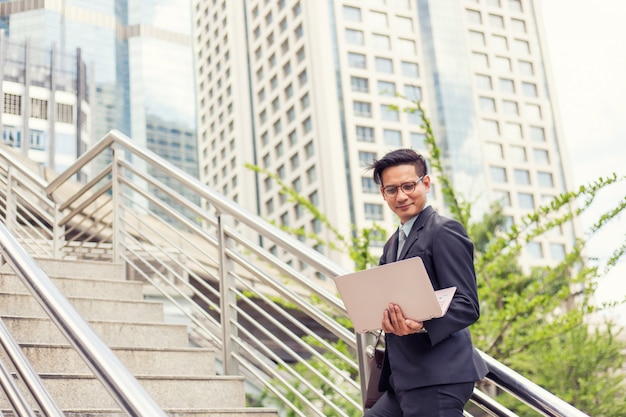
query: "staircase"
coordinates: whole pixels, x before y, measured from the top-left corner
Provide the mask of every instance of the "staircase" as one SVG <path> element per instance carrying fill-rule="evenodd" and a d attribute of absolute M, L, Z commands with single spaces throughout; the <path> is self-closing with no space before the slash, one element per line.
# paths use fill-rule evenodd
<path fill-rule="evenodd" d="M 164 411 L 172 417 L 261 417 L 278 416 L 276 410 L 264 408 L 246 408 L 243 376 L 217 376 L 215 366 L 215 349 L 189 346 L 187 325 L 165 323 L 163 303 L 144 300 L 142 282 L 127 280 L 123 265 L 104 262 L 39 259 L 37 262 L 76 309 Z M 6 263 L 0 269 L 0 317 L 21 347 L 26 356 L 61 410 L 69 417 L 120 417 L 124 415 L 105 389 Z M 12 416 L 7 399 L 0 397 L 0 415 Z M 0 360 L 7 364 L 6 358 L 0 348 Z"/>

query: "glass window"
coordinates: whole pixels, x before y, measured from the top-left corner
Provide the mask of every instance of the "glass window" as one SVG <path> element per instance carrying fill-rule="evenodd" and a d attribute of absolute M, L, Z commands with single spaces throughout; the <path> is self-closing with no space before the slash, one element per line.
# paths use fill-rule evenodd
<path fill-rule="evenodd" d="M 288 121 L 291 122 L 295 119 L 295 110 L 293 106 L 286 111 Z"/>
<path fill-rule="evenodd" d="M 309 133 L 312 129 L 312 124 L 311 117 L 309 116 L 302 122 L 303 132 L 305 134 Z"/>
<path fill-rule="evenodd" d="M 536 164 L 541 165 L 549 165 L 550 163 L 549 154 L 547 150 L 541 149 L 534 149 L 533 152 L 533 157 Z"/>
<path fill-rule="evenodd" d="M 374 162 L 376 158 L 376 154 L 373 152 L 359 151 L 359 163 L 360 167 L 367 167 L 369 166 Z"/>
<path fill-rule="evenodd" d="M 493 143 L 487 143 L 486 146 L 486 154 L 489 159 L 502 160 L 503 158 L 503 148 L 501 144 Z"/>
<path fill-rule="evenodd" d="M 303 70 L 298 76 L 299 81 L 300 85 L 301 86 L 305 84 L 306 84 L 307 80 L 307 74 L 306 70 Z"/>
<path fill-rule="evenodd" d="M 358 92 L 362 92 L 366 93 L 369 92 L 369 81 L 367 78 L 351 76 L 351 87 L 352 91 Z"/>
<path fill-rule="evenodd" d="M 426 139 L 426 135 L 422 133 L 412 132 L 410 134 L 410 144 L 412 149 L 420 150 L 421 149 L 426 149 L 426 145 L 425 141 Z"/>
<path fill-rule="evenodd" d="M 467 20 L 469 23 L 476 24 L 482 24 L 482 20 L 480 12 L 476 10 L 466 9 L 466 14 Z"/>
<path fill-rule="evenodd" d="M 394 30 L 396 30 L 400 33 L 412 33 L 413 31 L 413 26 L 412 19 L 406 17 L 400 16 L 395 16 Z"/>
<path fill-rule="evenodd" d="M 371 27 L 379 29 L 388 27 L 388 22 L 387 15 L 384 13 L 375 11 L 371 11 L 369 15 L 369 22 L 368 22 Z"/>
<path fill-rule="evenodd" d="M 545 132 L 543 128 L 542 127 L 530 126 L 530 132 L 531 140 L 535 142 L 544 142 L 546 141 Z"/>
<path fill-rule="evenodd" d="M 357 141 L 364 142 L 373 143 L 375 139 L 374 136 L 374 130 L 372 127 L 360 126 L 357 125 L 356 128 Z"/>
<path fill-rule="evenodd" d="M 413 85 L 406 85 L 405 83 L 404 88 L 404 95 L 406 99 L 417 102 L 421 100 L 422 99 L 421 88 L 417 86 Z"/>
<path fill-rule="evenodd" d="M 526 25 L 524 21 L 519 19 L 511 19 L 511 27 L 513 31 L 513 32 L 520 33 L 526 33 Z"/>
<path fill-rule="evenodd" d="M 543 259 L 543 250 L 541 244 L 537 242 L 530 242 L 526 244 L 526 251 L 529 256 L 534 259 Z"/>
<path fill-rule="evenodd" d="M 519 169 L 515 169 L 514 172 L 514 176 L 516 184 L 521 185 L 530 185 L 530 174 L 528 170 Z"/>
<path fill-rule="evenodd" d="M 495 66 L 498 71 L 505 72 L 511 72 L 512 68 L 510 59 L 505 57 L 501 57 L 497 56 L 496 58 L 495 56 Z"/>
<path fill-rule="evenodd" d="M 480 97 L 479 99 L 480 109 L 485 112 L 495 112 L 496 110 L 495 105 L 495 101 L 493 98 L 485 97 Z"/>
<path fill-rule="evenodd" d="M 500 90 L 505 94 L 514 94 L 515 92 L 515 88 L 514 81 L 510 79 L 506 79 L 502 78 L 500 80 Z"/>
<path fill-rule="evenodd" d="M 519 110 L 517 102 L 507 100 L 503 100 L 503 110 L 505 114 L 510 115 L 519 115 Z"/>
<path fill-rule="evenodd" d="M 502 207 L 510 207 L 511 205 L 511 201 L 510 194 L 508 191 L 502 190 L 494 190 L 494 196 L 496 201 L 501 204 Z"/>
<path fill-rule="evenodd" d="M 371 177 L 363 177 L 361 178 L 362 188 L 362 192 L 366 194 L 378 194 L 379 192 L 379 187 Z"/>
<path fill-rule="evenodd" d="M 527 119 L 531 119 L 540 120 L 542 119 L 542 115 L 540 106 L 536 104 L 527 104 L 524 106 L 525 110 L 525 115 Z"/>
<path fill-rule="evenodd" d="M 378 81 L 377 85 L 378 87 L 378 94 L 384 96 L 395 96 L 396 94 L 396 90 L 395 83 L 386 81 Z"/>
<path fill-rule="evenodd" d="M 488 57 L 487 55 L 483 53 L 473 52 L 472 55 L 472 59 L 474 64 L 476 68 L 481 69 L 488 69 L 489 67 L 489 62 Z"/>
<path fill-rule="evenodd" d="M 381 50 L 389 51 L 391 49 L 391 45 L 389 36 L 377 34 L 373 34 L 372 37 L 372 44 L 374 48 Z"/>
<path fill-rule="evenodd" d="M 293 87 L 291 83 L 284 89 L 285 98 L 288 99 L 292 97 L 293 95 Z"/>
<path fill-rule="evenodd" d="M 417 52 L 416 45 L 414 41 L 412 40 L 399 38 L 397 42 L 397 52 L 400 54 L 404 55 L 415 56 Z"/>
<path fill-rule="evenodd" d="M 484 90 L 492 90 L 493 88 L 492 84 L 492 80 L 490 76 L 480 74 L 476 74 L 476 83 L 478 88 Z"/>
<path fill-rule="evenodd" d="M 305 147 L 305 152 L 307 159 L 311 158 L 314 154 L 314 146 L 312 141 L 308 143 L 307 144 Z"/>
<path fill-rule="evenodd" d="M 415 78 L 419 78 L 419 68 L 417 63 L 402 61 L 401 64 L 402 75 L 406 77 Z"/>
<path fill-rule="evenodd" d="M 519 146 L 510 146 L 509 150 L 511 159 L 512 160 L 516 162 L 527 162 L 526 148 Z"/>
<path fill-rule="evenodd" d="M 290 146 L 292 146 L 296 144 L 297 142 L 297 134 L 296 130 L 294 130 L 290 132 L 288 136 Z"/>
<path fill-rule="evenodd" d="M 375 64 L 376 70 L 377 72 L 386 73 L 393 73 L 393 64 L 391 59 L 386 58 L 376 57 L 375 60 Z"/>
<path fill-rule="evenodd" d="M 512 11 L 521 12 L 523 11 L 521 0 L 509 0 L 508 3 L 509 3 L 509 7 Z"/>
<path fill-rule="evenodd" d="M 563 261 L 565 258 L 565 247 L 563 244 L 557 243 L 550 243 L 550 254 L 551 258 L 557 261 Z"/>
<path fill-rule="evenodd" d="M 314 166 L 310 167 L 306 172 L 307 182 L 310 184 L 316 181 L 317 177 L 317 172 L 315 164 Z"/>
<path fill-rule="evenodd" d="M 507 178 L 506 169 L 502 167 L 491 166 L 490 168 L 490 172 L 491 180 L 496 183 L 505 183 L 508 181 Z"/>
<path fill-rule="evenodd" d="M 361 9 L 360 9 L 356 7 L 346 6 L 344 4 L 343 9 L 343 16 L 346 20 L 356 22 L 361 22 L 362 18 L 361 13 Z"/>
<path fill-rule="evenodd" d="M 402 139 L 401 132 L 397 130 L 385 129 L 383 131 L 383 136 L 385 145 L 392 147 L 400 147 L 402 144 Z"/>
<path fill-rule="evenodd" d="M 504 137 L 510 140 L 520 140 L 523 138 L 522 131 L 522 127 L 520 124 L 516 123 L 506 123 L 504 126 Z"/>
<path fill-rule="evenodd" d="M 486 43 L 484 34 L 481 32 L 473 31 L 469 31 L 470 45 L 474 47 L 484 47 Z"/>
<path fill-rule="evenodd" d="M 310 100 L 309 95 L 310 94 L 306 93 L 300 98 L 300 103 L 302 110 L 304 110 L 308 108 L 310 104 Z"/>
<path fill-rule="evenodd" d="M 526 76 L 530 76 L 534 75 L 534 70 L 533 65 L 531 62 L 520 60 L 518 63 L 518 67 L 520 74 Z"/>
<path fill-rule="evenodd" d="M 507 38 L 499 35 L 492 35 L 492 45 L 495 50 L 500 51 L 508 51 L 508 43 Z"/>
<path fill-rule="evenodd" d="M 391 121 L 399 121 L 399 113 L 397 109 L 389 105 L 382 104 L 380 107 L 382 120 Z"/>
<path fill-rule="evenodd" d="M 517 53 L 524 54 L 530 54 L 530 46 L 528 42 L 524 40 L 515 39 L 514 42 L 514 49 Z"/>
<path fill-rule="evenodd" d="M 358 101 L 354 101 L 353 104 L 353 108 L 356 116 L 365 117 L 370 117 L 372 116 L 371 109 L 371 103 Z"/>
<path fill-rule="evenodd" d="M 519 207 L 523 209 L 534 210 L 535 208 L 534 200 L 534 196 L 532 194 L 528 193 L 518 193 L 518 201 Z"/>
<path fill-rule="evenodd" d="M 537 88 L 536 84 L 527 82 L 522 82 L 522 90 L 523 94 L 527 97 L 537 97 L 538 95 Z"/>
<path fill-rule="evenodd" d="M 345 32 L 345 38 L 347 43 L 353 45 L 364 45 L 364 39 L 363 32 L 361 31 L 350 29 L 346 29 Z"/>
<path fill-rule="evenodd" d="M 366 57 L 364 54 L 352 53 L 348 53 L 348 65 L 353 68 L 361 68 L 365 69 L 366 67 Z"/>
<path fill-rule="evenodd" d="M 540 187 L 549 188 L 553 188 L 554 186 L 554 182 L 552 173 L 546 172 L 541 172 L 541 171 L 537 173 L 538 182 Z"/>
<path fill-rule="evenodd" d="M 504 20 L 502 16 L 493 14 L 489 14 L 489 22 L 492 27 L 504 29 Z"/>
<path fill-rule="evenodd" d="M 499 125 L 497 121 L 483 119 L 481 122 L 484 132 L 484 134 L 488 137 L 499 137 L 500 133 Z"/>
<path fill-rule="evenodd" d="M 381 204 L 377 204 L 365 203 L 364 206 L 365 218 L 369 220 L 383 220 L 383 208 Z"/>

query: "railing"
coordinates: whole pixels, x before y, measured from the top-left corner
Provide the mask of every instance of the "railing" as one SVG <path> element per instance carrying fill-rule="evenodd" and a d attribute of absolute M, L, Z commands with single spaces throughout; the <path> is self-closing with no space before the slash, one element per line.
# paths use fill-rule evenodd
<path fill-rule="evenodd" d="M 10 153 L 0 149 L 0 189 L 0 195 L 6 202 L 0 213 L 23 245 L 38 256 L 102 259 L 125 263 L 130 276 L 153 285 L 164 301 L 182 312 L 189 324 L 190 336 L 194 343 L 219 347 L 224 374 L 242 374 L 263 392 L 255 399 L 264 404 L 277 406 L 296 416 L 353 416 L 362 414 L 362 394 L 367 375 L 365 347 L 371 341 L 365 336 L 356 337 L 348 325 L 343 304 L 334 293 L 311 276 L 331 277 L 348 272 L 311 248 L 244 209 L 152 153 L 138 146 L 120 132 L 112 131 L 68 169 L 49 183 L 39 180 L 14 161 Z M 543 415 L 578 417 L 584 414 L 518 375 L 500 372 L 490 381 L 516 396 Z M 514 415 L 477 388 L 471 402 L 487 414 L 497 416 Z M 489 369 L 500 371 L 502 366 L 494 360 Z M 27 203 L 36 197 L 46 201 L 39 204 Z M 79 184 L 72 180 L 79 175 L 87 181 Z"/>
<path fill-rule="evenodd" d="M 120 361 L 96 334 L 87 323 L 55 286 L 50 279 L 12 236 L 4 225 L 0 224 L 0 247 L 4 258 L 32 293 L 48 315 L 110 393 L 121 409 L 134 416 L 159 416 L 166 417 L 166 415 Z M 17 373 L 28 388 L 44 416 L 53 417 L 64 416 L 24 356 L 4 325 L 0 322 L 0 341 L 16 369 Z M 8 383 L 3 385 L 9 388 L 14 400 L 10 402 L 19 416 L 30 416 L 24 412 L 25 396 L 15 387 Z"/>

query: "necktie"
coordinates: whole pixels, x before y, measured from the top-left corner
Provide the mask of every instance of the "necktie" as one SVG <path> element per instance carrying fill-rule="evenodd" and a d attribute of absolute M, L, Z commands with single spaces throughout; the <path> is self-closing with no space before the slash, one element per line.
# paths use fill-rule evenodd
<path fill-rule="evenodd" d="M 399 239 L 397 251 L 396 261 L 397 260 L 400 258 L 400 255 L 406 239 L 406 236 L 403 229 L 401 228 L 400 227 L 398 235 Z"/>

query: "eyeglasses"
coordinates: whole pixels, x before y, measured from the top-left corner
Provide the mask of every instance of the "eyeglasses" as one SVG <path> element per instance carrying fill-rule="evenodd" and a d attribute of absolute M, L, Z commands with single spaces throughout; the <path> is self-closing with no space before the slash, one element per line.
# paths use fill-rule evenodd
<path fill-rule="evenodd" d="M 416 181 L 403 183 L 398 186 L 387 186 L 382 189 L 385 196 L 390 197 L 394 197 L 398 194 L 398 189 L 402 189 L 405 194 L 410 194 L 415 190 L 416 186 L 419 182 L 423 180 L 424 176 L 420 176 Z"/>

